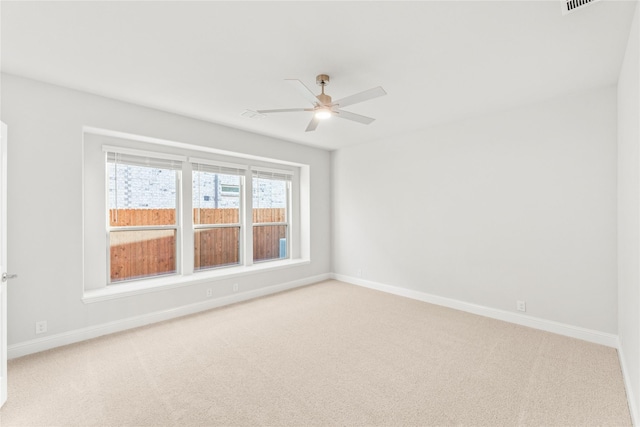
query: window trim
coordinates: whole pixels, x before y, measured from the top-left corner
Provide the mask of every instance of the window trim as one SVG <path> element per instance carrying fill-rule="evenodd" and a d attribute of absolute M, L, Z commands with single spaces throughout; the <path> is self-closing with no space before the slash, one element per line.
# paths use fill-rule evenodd
<path fill-rule="evenodd" d="M 269 263 L 260 263 L 249 266 L 238 266 L 227 268 L 205 270 L 198 274 L 193 274 L 189 276 L 161 276 L 145 280 L 132 281 L 120 286 L 112 286 L 84 291 L 82 301 L 86 304 L 117 299 L 137 295 L 162 291 L 170 289 L 207 283 L 217 280 L 230 279 L 307 265 L 312 261 L 308 259 L 289 259 L 287 260 L 279 260 Z"/>
<path fill-rule="evenodd" d="M 274 270 L 294 268 L 310 263 L 311 236 L 310 221 L 310 202 L 311 166 L 308 164 L 215 148 L 210 146 L 180 142 L 83 125 L 82 131 L 83 245 L 83 257 L 82 301 L 88 303 L 123 297 L 201 283 L 215 283 L 221 280 L 255 274 L 262 274 Z M 106 265 L 104 261 L 106 254 L 100 257 L 100 252 L 105 253 L 105 246 L 100 235 L 96 235 L 96 226 L 103 228 L 96 221 L 96 213 L 103 225 L 104 199 L 101 189 L 106 187 L 102 185 L 95 186 L 106 177 L 100 164 L 104 164 L 104 157 L 96 153 L 102 151 L 102 146 L 114 146 L 120 149 L 141 151 L 189 159 L 204 157 L 216 162 L 228 162 L 237 165 L 241 163 L 247 168 L 246 178 L 250 177 L 249 167 L 274 169 L 268 166 L 287 168 L 292 176 L 292 200 L 290 204 L 290 239 L 289 259 L 254 264 L 245 260 L 244 265 L 211 270 L 200 270 L 197 275 L 185 268 L 185 263 L 193 265 L 193 261 L 182 255 L 182 269 L 180 275 L 162 276 L 120 283 L 116 286 L 106 286 Z M 193 221 L 183 221 L 183 245 L 193 245 L 186 227 Z M 245 197 L 251 197 L 251 179 L 245 179 Z M 190 186 L 183 185 L 182 198 L 192 197 Z M 252 247 L 246 246 L 246 253 L 252 253 Z M 245 240 L 251 234 L 246 232 Z M 184 161 L 190 167 L 189 160 Z"/>

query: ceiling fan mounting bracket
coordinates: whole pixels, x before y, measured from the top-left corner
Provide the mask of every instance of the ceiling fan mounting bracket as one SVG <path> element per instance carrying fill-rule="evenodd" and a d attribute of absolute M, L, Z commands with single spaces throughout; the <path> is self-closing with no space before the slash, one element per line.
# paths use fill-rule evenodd
<path fill-rule="evenodd" d="M 318 74 L 316 78 L 316 83 L 321 86 L 323 87 L 329 84 L 330 80 L 330 76 L 325 74 Z"/>

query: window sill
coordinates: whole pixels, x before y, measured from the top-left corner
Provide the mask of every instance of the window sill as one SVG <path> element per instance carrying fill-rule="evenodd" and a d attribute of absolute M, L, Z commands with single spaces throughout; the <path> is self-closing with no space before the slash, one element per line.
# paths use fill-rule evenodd
<path fill-rule="evenodd" d="M 206 271 L 197 272 L 187 276 L 175 275 L 120 284 L 110 285 L 100 289 L 85 291 L 82 298 L 83 303 L 92 303 L 116 299 L 147 293 L 162 291 L 169 289 L 199 284 L 221 279 L 227 279 L 304 265 L 311 263 L 308 259 L 295 259 L 293 260 L 273 261 L 256 264 L 249 266 L 242 266 Z"/>

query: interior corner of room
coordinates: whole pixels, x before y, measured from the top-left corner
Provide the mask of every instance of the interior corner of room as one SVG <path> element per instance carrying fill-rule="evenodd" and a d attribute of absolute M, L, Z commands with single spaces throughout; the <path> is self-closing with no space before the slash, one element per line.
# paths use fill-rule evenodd
<path fill-rule="evenodd" d="M 260 11 L 288 28 L 286 9 L 312 13 L 314 4 L 205 2 L 194 7 L 234 18 L 205 34 L 230 42 L 230 49 L 213 42 L 193 45 L 193 50 L 172 48 L 173 61 L 165 62 L 160 51 L 140 52 L 144 36 L 124 46 L 135 31 L 129 16 L 113 45 L 96 36 L 83 61 L 87 71 L 71 74 L 63 61 L 78 56 L 70 51 L 86 47 L 72 32 L 89 33 L 82 25 L 74 26 L 72 8 L 89 23 L 107 25 L 95 16 L 131 9 L 132 17 L 151 6 L 160 23 L 171 22 L 178 4 L 54 3 L 10 2 L 2 5 L 1 121 L 6 125 L 7 269 L 19 276 L 5 285 L 7 343 L 3 349 L 9 360 L 106 335 L 239 303 L 330 280 L 378 291 L 616 349 L 632 423 L 640 424 L 640 8 L 637 1 L 601 1 L 563 17 L 556 2 L 504 2 L 500 12 L 492 2 L 457 3 L 457 8 L 438 2 L 325 2 L 318 19 L 332 15 L 341 29 L 363 13 L 370 20 L 362 34 L 372 34 L 374 24 L 391 26 L 373 37 L 379 49 L 357 34 L 348 34 L 352 46 L 312 54 L 302 48 L 305 41 L 322 50 L 314 35 L 294 41 L 275 30 L 262 43 L 260 31 L 274 28 L 257 20 Z M 261 173 L 282 174 L 291 189 L 284 197 L 292 216 L 268 224 L 288 227 L 277 254 L 266 262 L 252 261 L 254 216 L 248 211 L 218 228 L 236 226 L 241 249 L 232 265 L 200 271 L 193 264 L 195 214 L 192 180 L 176 182 L 185 192 L 175 207 L 185 228 L 174 231 L 184 248 L 173 275 L 119 282 L 109 274 L 108 211 L 109 164 L 121 161 L 107 150 L 135 159 L 152 150 L 161 157 L 182 156 L 183 174 L 214 167 L 246 184 Z M 387 95 L 352 110 L 377 118 L 370 125 L 331 118 L 320 123 L 306 113 L 323 105 L 301 108 L 290 116 L 257 112 L 305 104 L 282 80 L 303 78 L 314 91 L 339 97 L 381 84 Z M 591 44 L 575 42 L 576 51 L 567 54 L 536 39 L 545 31 L 566 37 L 566 47 L 576 34 L 595 34 Z M 501 12 L 513 20 L 469 38 L 452 32 L 496 21 L 488 14 Z M 253 196 L 234 180 L 225 191 L 251 205 Z M 257 28 L 248 35 L 233 29 L 245 13 Z M 193 38 L 205 24 L 191 12 L 192 25 L 179 24 Z M 195 53 L 208 46 L 221 56 L 222 66 Z M 243 59 L 236 79 L 233 60 L 244 46 L 254 58 Z M 148 27 L 166 45 L 182 36 Z M 316 90 L 315 77 L 330 73 L 331 82 Z M 54 32 L 50 58 L 45 47 L 48 31 Z M 110 78 L 92 86 L 91 72 Z M 527 74 L 494 76 L 502 68 Z M 118 59 L 120 64 L 101 62 L 100 53 Z M 452 23 L 450 30 L 437 25 L 435 16 Z M 472 79 L 463 68 L 465 60 L 476 74 Z M 122 53 L 107 51 L 121 41 Z M 316 55 L 328 57 L 326 71 Z M 34 20 L 22 30 L 17 20 Z M 218 32 L 233 31 L 233 41 Z M 136 64 L 123 79 L 128 62 Z M 250 119 L 242 110 L 256 110 Z M 51 60 L 49 75 L 42 65 Z M 184 84 L 190 78 L 202 86 Z M 460 50 L 468 59 L 454 58 Z M 323 292 L 307 291 L 318 299 Z"/>

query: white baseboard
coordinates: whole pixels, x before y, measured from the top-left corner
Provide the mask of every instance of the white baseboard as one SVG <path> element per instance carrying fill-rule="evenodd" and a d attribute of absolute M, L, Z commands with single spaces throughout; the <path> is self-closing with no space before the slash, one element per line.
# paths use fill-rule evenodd
<path fill-rule="evenodd" d="M 627 363 L 620 341 L 618 339 L 617 349 L 622 372 L 625 387 L 628 403 L 633 425 L 638 427 L 639 416 L 638 412 L 638 408 L 631 384 L 630 379 L 628 374 Z"/>
<path fill-rule="evenodd" d="M 333 273 L 327 273 L 285 283 L 208 300 L 170 309 L 101 324 L 10 345 L 7 350 L 9 360 L 15 358 L 109 334 L 187 315 L 280 292 L 330 279 L 335 279 L 348 283 L 384 292 L 479 315 L 604 345 L 617 349 L 625 385 L 633 425 L 638 425 L 639 417 L 626 366 L 626 360 L 617 335 L 597 331 L 570 325 L 470 303 L 413 290 Z"/>
<path fill-rule="evenodd" d="M 618 339 L 617 335 L 602 332 L 553 321 L 474 304 L 404 288 L 399 287 L 334 273 L 332 277 L 337 280 L 368 288 L 425 302 L 504 321 L 587 341 L 611 347 L 618 348 Z"/>
<path fill-rule="evenodd" d="M 7 353 L 9 359 L 15 358 L 105 335 L 199 312 L 276 293 L 326 280 L 333 278 L 330 273 L 326 273 L 277 285 L 270 286 L 195 303 L 170 309 L 83 328 L 22 342 L 8 346 Z"/>

